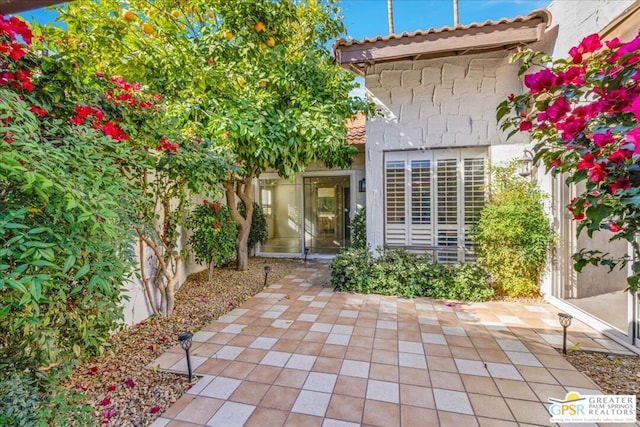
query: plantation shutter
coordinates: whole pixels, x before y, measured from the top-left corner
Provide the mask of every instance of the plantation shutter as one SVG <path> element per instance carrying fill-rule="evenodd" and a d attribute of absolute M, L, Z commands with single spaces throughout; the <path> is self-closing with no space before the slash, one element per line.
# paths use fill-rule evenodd
<path fill-rule="evenodd" d="M 475 259 L 469 233 L 472 227 L 476 223 L 485 201 L 485 188 L 486 172 L 485 161 L 486 151 L 482 149 L 457 149 L 451 150 L 412 151 L 385 153 L 385 244 L 394 247 L 408 246 L 413 249 L 438 247 L 435 257 L 436 262 L 449 263 L 461 261 L 471 261 Z"/>
<path fill-rule="evenodd" d="M 385 192 L 386 198 L 385 202 L 386 210 L 385 214 L 386 230 L 385 240 L 388 245 L 406 245 L 407 239 L 406 214 L 406 200 L 405 177 L 405 160 L 387 160 L 385 167 Z"/>
<path fill-rule="evenodd" d="M 432 207 L 431 188 L 431 159 L 411 160 L 411 183 L 410 187 L 411 195 L 411 224 L 409 236 L 409 244 L 415 246 L 432 246 L 432 228 L 431 211 Z"/>

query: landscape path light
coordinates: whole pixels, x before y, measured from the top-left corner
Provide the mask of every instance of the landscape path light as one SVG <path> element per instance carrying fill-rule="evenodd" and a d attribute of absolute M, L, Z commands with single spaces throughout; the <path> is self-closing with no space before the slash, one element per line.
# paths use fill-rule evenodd
<path fill-rule="evenodd" d="M 193 334 L 188 332 L 179 335 L 178 340 L 182 348 L 185 350 L 186 356 L 189 383 L 193 382 L 192 381 L 192 371 L 190 359 L 190 349 L 192 344 L 192 340 Z"/>
<path fill-rule="evenodd" d="M 308 247 L 305 247 L 304 250 L 304 262 L 307 262 L 307 258 L 310 250 Z"/>
<path fill-rule="evenodd" d="M 563 328 L 563 354 L 567 355 L 567 345 L 566 347 L 567 341 L 567 329 L 571 324 L 571 323 L 573 316 L 567 313 L 558 313 L 559 322 L 560 324 Z"/>
<path fill-rule="evenodd" d="M 271 267 L 267 265 L 267 266 L 264 267 L 264 287 L 268 286 L 267 285 L 267 280 L 269 272 L 271 271 Z"/>

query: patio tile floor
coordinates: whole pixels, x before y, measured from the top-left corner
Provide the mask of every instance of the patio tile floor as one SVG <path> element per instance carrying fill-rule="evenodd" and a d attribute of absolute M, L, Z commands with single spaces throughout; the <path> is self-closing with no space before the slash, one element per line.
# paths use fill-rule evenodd
<path fill-rule="evenodd" d="M 412 300 L 376 295 L 358 295 L 336 292 L 322 285 L 328 283 L 329 271 L 327 263 L 301 261 L 301 267 L 194 335 L 192 358 L 199 381 L 155 422 L 152 426 L 323 426 L 483 426 L 550 425 L 546 404 L 549 397 L 562 398 L 568 390 L 599 393 L 597 385 L 574 368 L 552 347 L 561 344 L 561 329 L 557 322 L 557 309 L 550 305 L 495 302 L 476 304 L 453 304 L 421 298 Z M 581 343 L 581 349 L 627 351 L 580 322 L 575 321 L 569 330 L 569 341 Z M 172 348 L 149 366 L 183 373 L 187 365 L 180 348 Z"/>

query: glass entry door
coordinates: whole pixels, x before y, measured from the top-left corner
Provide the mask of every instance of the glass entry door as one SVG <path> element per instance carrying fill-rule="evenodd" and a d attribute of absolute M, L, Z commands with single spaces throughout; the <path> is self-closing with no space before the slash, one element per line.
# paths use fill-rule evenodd
<path fill-rule="evenodd" d="M 340 248 L 350 245 L 350 176 L 326 176 L 324 177 L 304 177 L 304 223 L 305 245 L 311 254 L 336 254 Z"/>

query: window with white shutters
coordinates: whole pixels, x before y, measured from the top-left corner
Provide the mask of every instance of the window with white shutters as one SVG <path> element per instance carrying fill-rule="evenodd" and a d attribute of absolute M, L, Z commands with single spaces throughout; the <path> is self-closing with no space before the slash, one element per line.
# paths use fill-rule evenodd
<path fill-rule="evenodd" d="M 388 161 L 386 167 L 386 218 L 388 224 L 405 224 L 405 170 L 403 161 Z"/>
<path fill-rule="evenodd" d="M 431 224 L 431 195 L 430 160 L 415 160 L 411 162 L 411 202 L 412 224 Z"/>
<path fill-rule="evenodd" d="M 474 260 L 473 248 L 469 234 L 471 228 L 476 222 L 485 203 L 486 161 L 486 149 L 456 149 L 420 151 L 391 152 L 385 153 L 385 243 L 393 247 L 407 246 L 416 249 L 437 247 L 435 258 L 437 262 L 449 263 Z"/>

